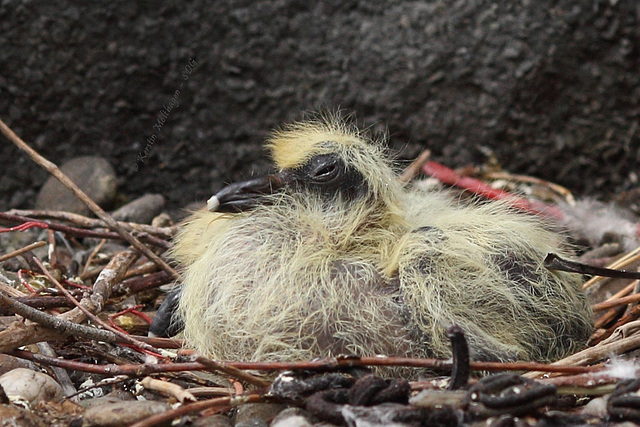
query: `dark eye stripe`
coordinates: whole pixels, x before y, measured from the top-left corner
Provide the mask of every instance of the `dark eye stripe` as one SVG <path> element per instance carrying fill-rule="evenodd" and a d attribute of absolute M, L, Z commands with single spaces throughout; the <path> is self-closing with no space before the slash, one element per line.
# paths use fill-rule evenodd
<path fill-rule="evenodd" d="M 336 154 L 320 154 L 311 158 L 303 165 L 291 172 L 294 177 L 295 185 L 299 187 L 331 197 L 339 195 L 348 200 L 352 200 L 364 194 L 368 187 L 363 175 L 359 171 L 352 167 L 348 167 L 342 159 Z"/>

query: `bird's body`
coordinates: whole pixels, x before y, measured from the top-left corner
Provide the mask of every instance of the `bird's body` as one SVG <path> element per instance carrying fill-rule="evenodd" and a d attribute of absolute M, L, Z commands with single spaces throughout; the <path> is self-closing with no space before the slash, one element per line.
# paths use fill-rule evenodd
<path fill-rule="evenodd" d="M 541 264 L 546 252 L 563 253 L 559 237 L 546 229 L 533 217 L 517 213 L 500 203 L 464 203 L 441 191 L 427 191 L 401 186 L 380 147 L 341 122 L 331 119 L 294 125 L 274 135 L 270 144 L 279 173 L 269 177 L 267 189 L 253 181 L 219 192 L 213 207 L 230 206 L 238 213 L 196 212 L 179 234 L 172 254 L 185 267 L 178 313 L 184 322 L 186 343 L 208 356 L 225 360 L 302 360 L 340 354 L 449 357 L 450 349 L 445 330 L 452 323 L 463 328 L 475 358 L 487 360 L 554 360 L 583 346 L 591 330 L 591 312 L 575 276 L 547 271 Z"/>

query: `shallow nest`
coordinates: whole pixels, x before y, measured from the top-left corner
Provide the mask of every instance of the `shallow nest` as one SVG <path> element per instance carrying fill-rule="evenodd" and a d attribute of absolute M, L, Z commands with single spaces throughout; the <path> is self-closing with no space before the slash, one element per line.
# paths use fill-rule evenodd
<path fill-rule="evenodd" d="M 12 211 L 0 214 L 5 233 L 20 233 L 23 248 L 0 257 L 0 304 L 3 316 L 0 343 L 2 374 L 20 366 L 49 375 L 53 385 L 29 376 L 12 378 L 11 383 L 22 381 L 36 388 L 21 395 L 0 380 L 9 397 L 0 393 L 0 419 L 21 420 L 29 425 L 159 425 L 173 421 L 175 426 L 198 422 L 238 423 L 258 419 L 273 425 L 294 418 L 299 423 L 401 425 L 534 424 L 541 421 L 571 425 L 613 423 L 626 420 L 640 422 L 636 353 L 640 347 L 640 314 L 638 282 L 632 275 L 600 270 L 586 270 L 590 278 L 584 286 L 591 299 L 597 320 L 588 348 L 553 364 L 476 362 L 469 359 L 463 332 L 454 327 L 450 331 L 454 360 L 406 359 L 366 355 L 291 363 L 250 363 L 208 360 L 181 348 L 179 340 L 146 338 L 148 324 L 165 294 L 158 287 L 173 283 L 177 273 L 159 258 L 169 246 L 176 227 L 170 221 L 151 225 L 112 223 L 106 228 L 103 221 L 63 212 L 33 211 Z M 463 194 L 512 199 L 517 208 L 545 212 L 544 206 L 573 205 L 570 193 L 550 183 L 483 170 L 450 171 L 424 158 L 409 168 L 404 180 L 426 172 L 442 183 L 459 185 Z M 629 244 L 638 241 L 638 235 L 607 233 L 598 239 L 581 231 L 579 221 L 572 219 L 570 235 L 587 266 L 636 271 L 640 251 Z M 400 378 L 378 378 L 367 373 L 372 366 L 414 367 L 430 373 L 430 379 L 410 382 Z M 617 215 L 612 209 L 590 203 L 584 216 Z M 551 268 L 579 269 L 587 267 L 555 261 Z M 132 246 L 134 240 L 146 246 L 146 256 Z M 615 219 L 635 225 L 635 218 Z M 515 194 L 528 194 L 528 198 L 513 199 Z M 592 273 L 615 276 L 606 279 Z"/>

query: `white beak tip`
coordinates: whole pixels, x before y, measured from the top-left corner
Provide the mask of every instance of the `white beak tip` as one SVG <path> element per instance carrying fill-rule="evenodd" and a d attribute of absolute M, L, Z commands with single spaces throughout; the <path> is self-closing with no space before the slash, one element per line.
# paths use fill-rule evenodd
<path fill-rule="evenodd" d="M 220 202 L 218 198 L 214 195 L 207 201 L 207 209 L 212 212 L 215 212 L 218 208 L 220 206 Z"/>

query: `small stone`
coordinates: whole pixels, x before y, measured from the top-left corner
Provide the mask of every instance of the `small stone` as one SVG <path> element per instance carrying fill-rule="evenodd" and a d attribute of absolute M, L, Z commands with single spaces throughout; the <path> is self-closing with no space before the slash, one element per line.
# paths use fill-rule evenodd
<path fill-rule="evenodd" d="M 237 410 L 234 420 L 236 426 L 243 426 L 247 427 L 252 426 L 256 426 L 264 425 L 259 423 L 260 420 L 266 425 L 268 425 L 274 417 L 287 407 L 281 404 L 265 403 L 250 403 L 240 406 Z"/>
<path fill-rule="evenodd" d="M 270 427 L 311 427 L 313 424 L 311 420 L 314 418 L 311 414 L 304 410 L 296 407 L 291 407 L 293 408 L 288 408 L 279 413 L 273 420 Z"/>
<path fill-rule="evenodd" d="M 166 411 L 170 409 L 169 405 L 163 402 L 155 401 L 123 401 L 121 402 L 95 406 L 87 410 L 84 415 L 84 426 L 117 427 L 134 423 L 143 419 Z"/>
<path fill-rule="evenodd" d="M 79 405 L 83 407 L 88 409 L 97 406 L 113 404 L 118 403 L 125 401 L 134 401 L 135 397 L 129 392 L 122 390 L 117 389 L 110 393 L 104 396 L 92 398 L 85 399 L 78 402 Z"/>
<path fill-rule="evenodd" d="M 593 416 L 602 418 L 606 418 L 608 415 L 607 406 L 608 396 L 601 396 L 593 399 L 588 403 L 581 409 L 581 413 L 585 415 Z"/>
<path fill-rule="evenodd" d="M 112 217 L 116 220 L 144 224 L 149 224 L 153 219 L 155 217 L 160 214 L 165 205 L 165 198 L 159 194 L 146 194 L 124 205 L 112 213 Z"/>
<path fill-rule="evenodd" d="M 0 404 L 0 420 L 2 426 L 23 427 L 43 427 L 47 425 L 42 419 L 30 411 L 11 405 Z"/>
<path fill-rule="evenodd" d="M 95 202 L 102 207 L 108 206 L 114 200 L 116 189 L 116 174 L 107 160 L 101 157 L 87 156 L 74 158 L 63 164 L 60 169 L 64 173 Z M 83 215 L 89 215 L 91 212 L 89 208 L 55 178 L 51 175 L 40 190 L 36 198 L 36 209 L 59 210 L 77 213 Z"/>
<path fill-rule="evenodd" d="M 0 384 L 11 401 L 18 400 L 26 401 L 30 405 L 34 405 L 40 402 L 47 401 L 61 401 L 64 397 L 64 393 L 62 387 L 51 377 L 43 373 L 24 368 L 16 368 L 0 376 Z"/>
<path fill-rule="evenodd" d="M 255 419 L 246 420 L 235 424 L 235 427 L 268 427 L 268 425 L 265 421 L 260 419 L 254 418 Z"/>
<path fill-rule="evenodd" d="M 216 414 L 211 416 L 200 417 L 193 421 L 193 427 L 232 427 L 233 425 L 229 417 L 224 415 Z"/>

